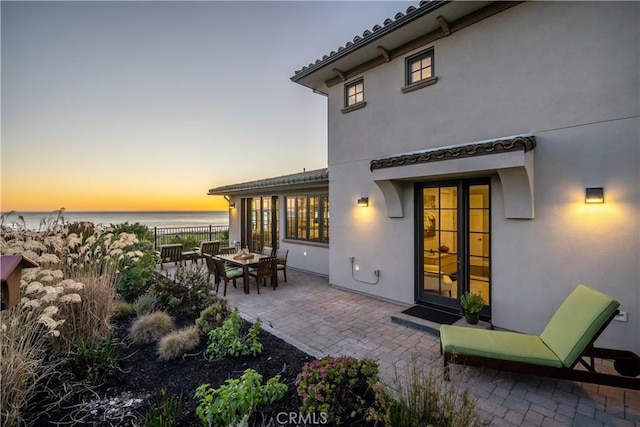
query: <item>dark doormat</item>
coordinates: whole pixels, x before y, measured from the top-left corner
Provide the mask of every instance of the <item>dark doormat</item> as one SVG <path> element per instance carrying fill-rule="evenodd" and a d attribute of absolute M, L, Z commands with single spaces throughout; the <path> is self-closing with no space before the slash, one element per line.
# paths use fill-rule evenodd
<path fill-rule="evenodd" d="M 405 310 L 401 313 L 427 320 L 435 323 L 442 324 L 446 324 L 450 325 L 461 319 L 462 316 L 454 314 L 441 311 L 423 306 L 416 305 Z"/>

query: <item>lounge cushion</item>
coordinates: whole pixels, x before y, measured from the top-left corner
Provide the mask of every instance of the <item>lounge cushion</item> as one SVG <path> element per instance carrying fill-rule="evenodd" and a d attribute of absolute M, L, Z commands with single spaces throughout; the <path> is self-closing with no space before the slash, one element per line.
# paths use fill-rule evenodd
<path fill-rule="evenodd" d="M 578 285 L 574 291 L 568 296 L 555 313 L 540 336 L 541 340 L 557 355 L 564 367 L 571 367 L 575 362 L 600 329 L 604 326 L 619 306 L 618 302 L 609 296 L 583 285 Z"/>
<path fill-rule="evenodd" d="M 529 335 L 512 332 L 489 330 L 484 330 L 443 324 L 440 328 L 440 335 L 443 351 L 462 355 L 475 356 L 555 367 L 562 367 L 561 361 L 538 336 Z"/>

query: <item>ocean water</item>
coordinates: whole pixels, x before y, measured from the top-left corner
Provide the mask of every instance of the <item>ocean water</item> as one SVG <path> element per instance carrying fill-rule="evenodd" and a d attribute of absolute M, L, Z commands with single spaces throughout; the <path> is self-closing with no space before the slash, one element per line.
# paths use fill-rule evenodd
<path fill-rule="evenodd" d="M 140 223 L 146 225 L 150 228 L 188 227 L 214 225 L 229 225 L 228 211 L 167 211 L 145 212 L 138 211 L 130 212 L 65 212 L 61 214 L 66 222 L 91 222 L 97 225 L 102 224 Z M 4 222 L 5 226 L 23 227 L 22 217 L 28 230 L 38 230 L 43 219 L 49 222 L 57 217 L 57 213 L 45 212 L 15 212 L 6 217 Z"/>

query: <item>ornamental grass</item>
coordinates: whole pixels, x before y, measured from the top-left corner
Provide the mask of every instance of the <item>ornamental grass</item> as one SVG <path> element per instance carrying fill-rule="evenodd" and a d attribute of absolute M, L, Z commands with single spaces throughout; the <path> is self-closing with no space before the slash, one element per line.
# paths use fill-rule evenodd
<path fill-rule="evenodd" d="M 0 313 L 1 326 L 0 347 L 0 381 L 3 391 L 0 395 L 0 425 L 28 425 L 49 408 L 40 404 L 44 396 L 55 394 L 54 403 L 62 400 L 61 390 L 51 384 L 60 365 L 72 354 L 79 343 L 94 337 L 102 338 L 107 337 L 112 314 L 119 268 L 134 263 L 142 254 L 136 234 L 116 231 L 112 228 L 96 227 L 88 223 L 66 224 L 60 210 L 43 220 L 39 232 L 25 230 L 24 221 L 9 227 L 5 226 L 8 214 L 0 215 L 0 255 L 21 255 L 37 263 L 40 267 L 23 270 L 21 284 L 22 299 L 18 305 Z M 37 394 L 39 402 L 32 402 Z"/>

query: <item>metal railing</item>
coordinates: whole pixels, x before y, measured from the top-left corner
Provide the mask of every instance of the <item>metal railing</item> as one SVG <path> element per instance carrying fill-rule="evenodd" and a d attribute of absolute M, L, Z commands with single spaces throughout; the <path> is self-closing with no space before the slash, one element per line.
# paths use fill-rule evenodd
<path fill-rule="evenodd" d="M 157 250 L 159 246 L 166 244 L 181 243 L 184 245 L 184 250 L 190 250 L 199 246 L 201 242 L 206 241 L 219 240 L 221 247 L 229 246 L 229 225 L 209 225 L 207 226 L 177 227 L 163 228 L 153 227 L 154 247 Z"/>

